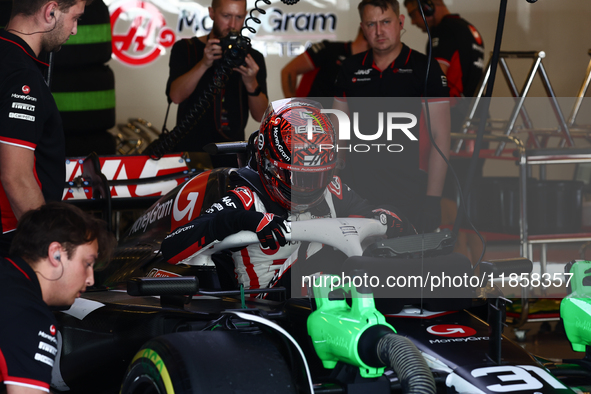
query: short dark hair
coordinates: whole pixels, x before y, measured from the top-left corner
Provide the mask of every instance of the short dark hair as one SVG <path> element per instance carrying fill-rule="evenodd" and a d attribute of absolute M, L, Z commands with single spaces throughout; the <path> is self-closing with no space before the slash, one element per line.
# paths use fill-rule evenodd
<path fill-rule="evenodd" d="M 394 11 L 396 15 L 400 15 L 400 6 L 398 0 L 363 0 L 359 3 L 358 8 L 360 18 L 362 18 L 364 8 L 368 5 L 371 5 L 375 7 L 379 7 L 384 13 L 389 7 Z"/>
<path fill-rule="evenodd" d="M 12 0 L 12 8 L 11 15 L 14 16 L 20 14 L 27 16 L 31 16 L 41 9 L 44 5 L 51 0 Z M 77 0 L 53 0 L 58 3 L 58 7 L 60 11 L 66 12 L 79 1 Z M 90 5 L 93 0 L 86 0 L 86 6 Z"/>
<path fill-rule="evenodd" d="M 105 222 L 85 212 L 73 205 L 62 202 L 50 202 L 36 209 L 28 211 L 20 218 L 10 250 L 10 254 L 22 258 L 31 264 L 47 257 L 49 245 L 53 242 L 59 242 L 65 250 L 69 259 L 73 256 L 77 247 L 98 240 L 99 261 L 107 261 L 116 242 L 113 234 L 108 231 Z"/>
<path fill-rule="evenodd" d="M 212 0 L 211 6 L 214 10 L 215 9 L 219 7 L 222 0 Z M 235 1 L 244 1 L 245 3 L 245 9 L 246 7 L 246 0 L 232 0 Z"/>

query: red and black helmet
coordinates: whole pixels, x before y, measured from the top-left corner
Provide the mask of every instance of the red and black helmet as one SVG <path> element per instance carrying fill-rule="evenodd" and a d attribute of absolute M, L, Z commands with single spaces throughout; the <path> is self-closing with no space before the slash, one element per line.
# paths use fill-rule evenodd
<path fill-rule="evenodd" d="M 271 198 L 285 208 L 294 211 L 302 211 L 308 209 L 321 201 L 325 189 L 333 177 L 337 159 L 336 150 L 336 140 L 334 128 L 327 114 L 321 113 L 322 105 L 312 100 L 295 98 L 271 102 L 264 115 L 255 143 L 257 166 L 262 183 Z"/>

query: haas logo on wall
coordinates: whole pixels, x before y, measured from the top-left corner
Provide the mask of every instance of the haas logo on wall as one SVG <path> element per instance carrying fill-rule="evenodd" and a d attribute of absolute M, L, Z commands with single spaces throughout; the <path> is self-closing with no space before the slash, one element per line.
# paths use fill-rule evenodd
<path fill-rule="evenodd" d="M 128 1 L 126 2 L 118 2 L 111 6 L 111 24 L 113 56 L 120 61 L 131 66 L 137 66 L 146 65 L 156 60 L 165 48 L 171 47 L 176 42 L 176 36 L 173 30 L 166 26 L 166 20 L 156 6 L 144 1 Z"/>

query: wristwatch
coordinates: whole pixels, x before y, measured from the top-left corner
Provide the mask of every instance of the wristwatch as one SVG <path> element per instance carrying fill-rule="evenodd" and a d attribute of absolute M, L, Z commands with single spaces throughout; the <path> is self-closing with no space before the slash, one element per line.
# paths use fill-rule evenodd
<path fill-rule="evenodd" d="M 261 93 L 261 89 L 260 86 L 257 86 L 255 90 L 252 92 L 248 92 L 247 90 L 247 94 L 250 96 L 257 96 Z"/>

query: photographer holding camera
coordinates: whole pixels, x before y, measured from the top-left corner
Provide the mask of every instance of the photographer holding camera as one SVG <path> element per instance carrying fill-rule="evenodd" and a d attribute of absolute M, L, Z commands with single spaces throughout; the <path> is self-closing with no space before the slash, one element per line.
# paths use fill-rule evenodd
<path fill-rule="evenodd" d="M 174 44 L 171 54 L 169 66 L 170 70 L 166 93 L 170 101 L 178 104 L 177 123 L 185 119 L 196 102 L 204 98 L 208 86 L 212 80 L 216 66 L 224 51 L 237 35 L 243 24 L 247 13 L 245 0 L 212 0 L 212 4 L 209 8 L 209 15 L 213 22 L 212 30 L 208 35 L 181 40 Z M 266 81 L 266 69 L 263 55 L 250 47 L 243 64 L 235 68 L 221 93 L 214 96 L 213 104 L 191 131 L 177 145 L 173 151 L 183 151 L 200 152 L 207 143 L 243 140 L 249 113 L 259 123 L 268 104 Z M 236 158 L 232 156 L 211 157 L 213 167 L 237 167 Z"/>

